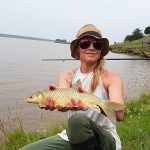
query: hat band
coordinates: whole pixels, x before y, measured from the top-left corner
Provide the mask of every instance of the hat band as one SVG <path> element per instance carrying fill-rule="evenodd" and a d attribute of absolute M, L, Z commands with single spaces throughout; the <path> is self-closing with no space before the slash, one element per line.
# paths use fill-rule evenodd
<path fill-rule="evenodd" d="M 78 37 L 79 38 L 85 36 L 90 36 L 102 38 L 102 36 L 98 33 L 94 31 L 87 31 L 89 32 L 85 32 Z"/>

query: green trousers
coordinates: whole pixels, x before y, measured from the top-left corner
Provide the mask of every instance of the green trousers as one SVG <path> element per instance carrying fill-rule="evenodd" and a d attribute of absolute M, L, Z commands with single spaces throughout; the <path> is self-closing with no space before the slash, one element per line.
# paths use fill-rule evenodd
<path fill-rule="evenodd" d="M 83 114 L 78 114 L 80 113 L 73 115 L 68 119 L 67 133 L 69 140 L 69 142 L 64 140 L 57 135 L 46 138 L 33 143 L 26 146 L 20 149 L 21 150 L 114 150 L 116 149 L 116 145 L 115 140 L 108 131 L 107 131 L 99 126 L 93 121 L 85 115 Z"/>

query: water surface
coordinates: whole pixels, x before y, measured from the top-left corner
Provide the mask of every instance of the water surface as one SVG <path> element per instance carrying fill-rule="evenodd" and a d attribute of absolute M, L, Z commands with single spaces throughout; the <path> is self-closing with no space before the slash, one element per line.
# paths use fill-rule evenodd
<path fill-rule="evenodd" d="M 80 65 L 78 61 L 56 61 L 41 61 L 42 59 L 49 58 L 71 58 L 70 56 L 69 45 L 65 44 L 61 44 L 49 42 L 29 40 L 22 39 L 4 38 L 1 37 L 0 40 L 0 119 L 8 125 L 12 127 L 14 123 L 8 124 L 9 121 L 13 122 L 17 122 L 18 118 L 21 118 L 21 121 L 26 128 L 35 129 L 49 124 L 57 120 L 62 120 L 66 117 L 66 113 L 61 113 L 56 111 L 52 112 L 47 111 L 38 109 L 37 106 L 24 103 L 24 98 L 30 95 L 36 91 L 47 88 L 51 84 L 55 84 L 58 74 L 63 71 L 72 68 L 76 68 Z M 118 61 L 106 61 L 106 67 L 117 72 L 123 78 L 124 82 L 124 87 L 126 100 L 137 97 L 142 93 L 150 89 L 150 61 L 138 60 L 120 60 Z M 125 58 L 138 57 L 136 56 L 131 56 L 123 54 L 116 54 L 110 52 L 106 58 Z"/>

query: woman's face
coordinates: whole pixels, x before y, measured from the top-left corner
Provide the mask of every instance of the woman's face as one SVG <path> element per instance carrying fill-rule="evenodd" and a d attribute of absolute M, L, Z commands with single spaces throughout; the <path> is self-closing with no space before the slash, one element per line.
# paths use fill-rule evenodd
<path fill-rule="evenodd" d="M 80 39 L 79 45 L 79 49 L 80 61 L 83 61 L 89 63 L 96 63 L 99 58 L 101 54 L 101 47 L 103 47 L 99 44 L 101 44 L 101 41 L 96 41 L 98 40 L 90 37 L 87 37 L 85 38 L 81 40 Z M 95 48 L 96 46 L 97 48 L 97 49 Z M 93 45 L 94 43 L 94 47 Z M 98 42 L 100 43 L 97 43 Z"/>

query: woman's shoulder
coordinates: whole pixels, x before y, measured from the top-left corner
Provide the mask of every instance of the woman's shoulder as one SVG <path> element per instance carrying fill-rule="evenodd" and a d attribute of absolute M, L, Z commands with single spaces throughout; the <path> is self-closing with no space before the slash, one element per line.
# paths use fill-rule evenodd
<path fill-rule="evenodd" d="M 66 70 L 59 75 L 68 76 L 73 76 L 74 74 L 74 69 L 70 69 Z"/>
<path fill-rule="evenodd" d="M 123 82 L 123 81 L 119 74 L 111 70 L 109 70 L 105 69 L 102 74 L 102 76 L 103 80 L 107 82 L 108 84 L 113 81 L 116 82 Z"/>
<path fill-rule="evenodd" d="M 117 77 L 115 78 L 120 78 L 120 75 L 114 71 L 106 69 L 105 69 L 102 74 L 103 74 L 103 76 L 111 78 Z"/>
<path fill-rule="evenodd" d="M 60 73 L 58 77 L 62 79 L 66 79 L 70 81 L 71 81 L 72 78 L 74 74 L 74 70 L 73 69 L 70 69 L 66 70 Z"/>

